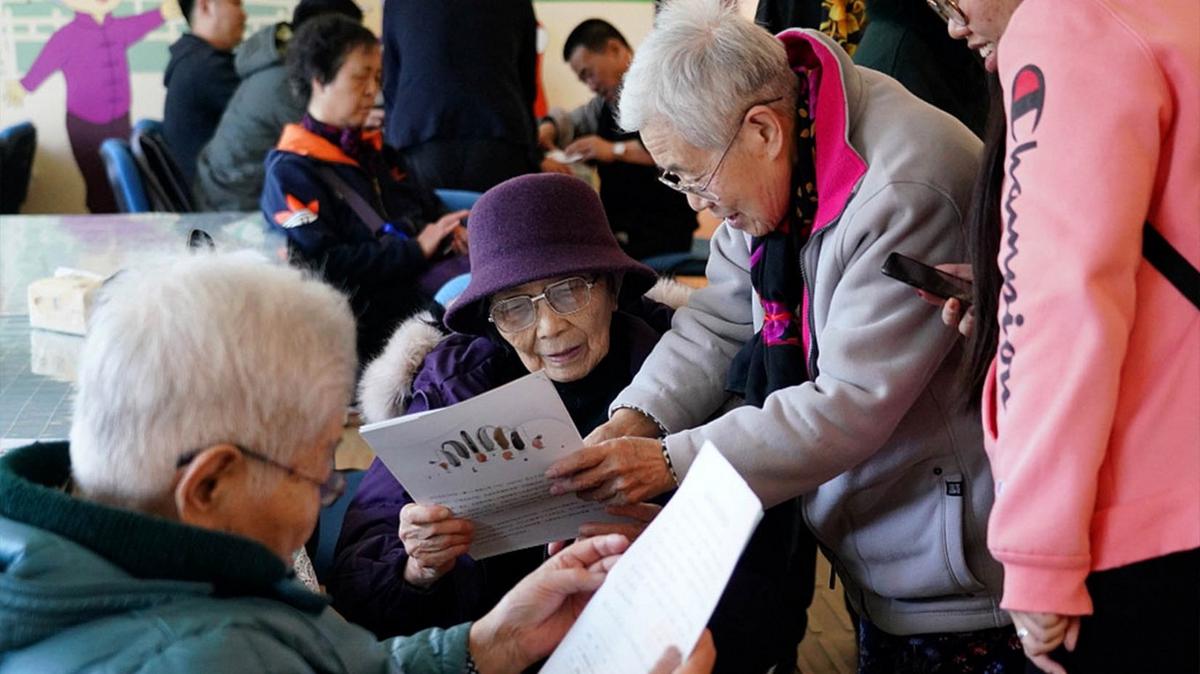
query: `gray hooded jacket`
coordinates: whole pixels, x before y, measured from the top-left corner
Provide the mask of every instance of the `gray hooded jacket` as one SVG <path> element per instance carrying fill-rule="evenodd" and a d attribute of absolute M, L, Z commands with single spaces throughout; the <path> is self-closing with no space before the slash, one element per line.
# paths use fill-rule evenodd
<path fill-rule="evenodd" d="M 277 142 L 286 123 L 298 122 L 303 117 L 305 102 L 297 100 L 288 85 L 284 57 L 291 32 L 287 23 L 279 23 L 262 28 L 245 41 L 237 52 L 235 64 L 241 82 L 229 103 L 211 140 L 200 152 L 193 189 L 201 210 L 242 211 L 258 211 L 265 173 L 264 159 Z"/>
<path fill-rule="evenodd" d="M 809 340 L 811 381 L 772 393 L 761 409 L 744 405 L 704 423 L 729 400 L 724 386 L 732 357 L 763 323 L 763 310 L 750 282 L 749 237 L 723 223 L 714 235 L 707 271 L 708 286 L 694 293 L 629 387 L 612 404 L 643 410 L 670 433 L 665 441 L 676 470 L 684 476 L 705 440 L 713 441 L 768 506 L 802 494 L 806 521 L 834 562 L 856 611 L 889 634 L 969 631 L 1005 625 L 1009 618 L 999 609 L 1002 569 L 989 555 L 985 542 L 986 522 L 993 498 L 991 472 L 983 450 L 979 412 L 954 405 L 958 336 L 909 287 L 880 274 L 886 255 L 896 250 L 933 264 L 965 259 L 962 220 L 978 165 L 980 142 L 958 121 L 907 93 L 894 79 L 853 65 L 845 53 L 819 32 L 792 30 L 781 34 L 793 64 L 822 68 L 815 109 L 819 204 L 814 233 L 800 255 L 810 305 L 803 317 Z"/>

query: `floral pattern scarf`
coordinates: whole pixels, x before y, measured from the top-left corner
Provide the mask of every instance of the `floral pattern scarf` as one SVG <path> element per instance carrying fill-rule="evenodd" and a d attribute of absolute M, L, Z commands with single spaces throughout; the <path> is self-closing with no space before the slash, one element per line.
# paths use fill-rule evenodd
<path fill-rule="evenodd" d="M 803 383 L 809 379 L 801 330 L 801 310 L 805 288 L 800 265 L 801 250 L 812 232 L 818 203 L 816 184 L 813 120 L 810 112 L 809 79 L 801 74 L 796 134 L 798 158 L 793 171 L 793 211 L 774 231 L 751 240 L 750 269 L 751 280 L 764 312 L 763 327 L 735 355 L 727 377 L 727 390 L 740 396 L 750 405 L 761 407 L 767 396 L 774 391 Z"/>

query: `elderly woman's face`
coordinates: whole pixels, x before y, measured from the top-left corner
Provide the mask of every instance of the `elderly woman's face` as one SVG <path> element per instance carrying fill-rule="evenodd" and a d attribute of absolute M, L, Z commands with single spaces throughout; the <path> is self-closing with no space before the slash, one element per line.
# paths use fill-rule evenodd
<path fill-rule="evenodd" d="M 762 236 L 774 230 L 786 215 L 791 202 L 790 124 L 776 118 L 766 105 L 756 105 L 743 117 L 737 129 L 731 129 L 727 149 L 702 149 L 691 145 L 665 121 L 655 120 L 641 130 L 642 142 L 658 166 L 678 176 L 683 184 L 700 187 L 708 196 L 685 191 L 690 206 L 698 212 L 707 209 L 730 226 L 754 236 Z"/>
<path fill-rule="evenodd" d="M 597 277 L 589 290 L 580 290 L 578 280 L 592 280 L 577 276 L 551 278 L 524 284 L 495 294 L 490 301 L 493 320 L 499 317 L 498 313 L 509 308 L 520 310 L 525 298 L 537 297 L 545 292 L 548 296 L 533 303 L 533 323 L 519 330 L 505 329 L 504 321 L 496 321 L 500 334 L 513 348 L 526 368 L 531 372 L 543 370 L 551 380 L 565 383 L 584 378 L 607 354 L 609 349 L 611 317 L 616 308 L 615 296 L 605 277 Z M 560 313 L 552 304 L 557 304 L 560 310 L 581 307 L 569 313 Z M 512 323 L 516 326 L 526 321 L 522 320 Z"/>
<path fill-rule="evenodd" d="M 314 79 L 309 108 L 320 121 L 334 126 L 353 128 L 362 126 L 373 107 L 380 87 L 381 67 L 381 48 L 377 45 L 364 48 L 357 48 L 348 53 L 332 81 L 324 85 Z"/>

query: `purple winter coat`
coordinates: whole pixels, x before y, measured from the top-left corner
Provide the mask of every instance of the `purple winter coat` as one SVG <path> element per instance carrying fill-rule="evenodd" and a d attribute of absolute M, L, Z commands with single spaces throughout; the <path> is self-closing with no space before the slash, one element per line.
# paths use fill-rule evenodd
<path fill-rule="evenodd" d="M 337 545 L 333 572 L 327 583 L 335 609 L 351 621 L 370 629 L 381 638 L 412 634 L 427 627 L 448 627 L 479 618 L 493 607 L 504 594 L 545 559 L 542 546 L 477 560 L 461 555 L 452 570 L 428 588 L 413 587 L 402 579 L 408 556 L 398 534 L 399 511 L 413 499 L 377 458 L 368 470 L 346 514 Z M 456 404 L 528 373 L 515 355 L 486 337 L 452 334 L 442 339 L 425 357 L 412 383 L 412 397 L 403 413 L 409 414 Z M 629 382 L 662 334 L 668 329 L 672 309 L 646 299 L 641 306 L 614 313 L 609 355 L 578 385 L 556 385 L 582 436 L 607 419 L 607 405 Z"/>

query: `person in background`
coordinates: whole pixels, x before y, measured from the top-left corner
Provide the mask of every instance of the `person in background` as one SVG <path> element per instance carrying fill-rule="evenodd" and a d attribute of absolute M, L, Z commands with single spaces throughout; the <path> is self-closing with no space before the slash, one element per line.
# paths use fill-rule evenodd
<path fill-rule="evenodd" d="M 990 551 L 1004 565 L 1004 600 L 1033 667 L 1049 672 L 1200 672 L 1200 413 L 1200 225 L 1200 4 L 1188 1 L 1160 3 L 1149 13 L 1143 3 L 1126 0 L 1082 0 L 1068 4 L 1044 0 L 937 0 L 950 34 L 978 52 L 1003 86 L 969 230 L 975 301 L 973 321 L 964 319 L 959 328 L 970 333 L 967 382 L 982 401 L 984 433 L 996 482 L 996 499 L 987 531 Z M 1051 38 L 1053 27 L 1071 26 L 1077 39 L 1068 47 Z M 960 323 L 962 307 L 954 300 L 943 311 L 947 323 Z"/>
<path fill-rule="evenodd" d="M 282 22 L 263 27 L 243 43 L 236 53 L 235 65 L 240 81 L 221 118 L 212 138 L 199 153 L 193 188 L 200 210 L 227 211 L 252 211 L 258 207 L 264 181 L 266 155 L 273 148 L 286 124 L 300 121 L 304 114 L 306 101 L 298 98 L 287 84 L 286 51 L 293 35 L 307 20 L 324 13 L 336 13 L 361 22 L 364 13 L 353 0 L 302 0 L 294 8 L 291 23 Z"/>
<path fill-rule="evenodd" d="M 191 29 L 170 46 L 171 55 L 164 74 L 165 98 L 163 116 L 163 135 L 172 156 L 189 184 L 194 180 L 197 158 L 201 149 L 211 138 L 229 101 L 238 85 L 239 79 L 234 62 L 233 49 L 242 41 L 246 17 L 241 0 L 181 0 L 180 5 Z"/>
<path fill-rule="evenodd" d="M 175 258 L 124 270 L 104 285 L 85 343 L 69 443 L 33 444 L 0 457 L 0 552 L 5 590 L 0 597 L 0 674 L 60 671 L 234 672 L 238 671 L 455 674 L 470 672 L 516 674 L 552 652 L 629 543 L 618 534 L 593 537 L 561 551 L 515 586 L 490 613 L 472 623 L 381 642 L 328 609 L 326 598 L 305 588 L 290 571 L 291 556 L 312 533 L 321 506 L 335 500 L 346 484 L 332 466 L 355 376 L 354 320 L 344 296 L 320 281 L 246 253 Z M 702 639 L 681 672 L 705 672 L 712 656 L 711 641 Z"/>
<path fill-rule="evenodd" d="M 621 82 L 634 55 L 625 38 L 614 26 L 600 19 L 588 19 L 574 28 L 564 43 L 563 57 L 577 76 L 596 96 L 587 103 L 571 111 L 555 108 L 538 126 L 539 145 L 546 150 L 564 148 L 567 155 L 596 163 L 600 181 L 600 197 L 617 240 L 629 255 L 637 259 L 670 253 L 690 251 L 697 220 L 685 197 L 659 182 L 653 160 L 643 146 L 637 133 L 624 132 L 617 123 L 616 110 Z"/>
<path fill-rule="evenodd" d="M 853 65 L 844 51 L 820 31 L 794 29 L 773 37 L 718 0 L 677 0 L 666 5 L 626 75 L 620 110 L 622 127 L 640 130 L 647 149 L 696 210 L 709 209 L 723 221 L 714 235 L 705 288 L 696 290 L 628 388 L 615 397 L 610 420 L 585 439 L 585 447 L 551 467 L 552 493 L 574 492 L 605 503 L 637 503 L 671 488 L 707 440 L 720 449 L 769 508 L 741 563 L 762 565 L 765 589 L 788 588 L 786 572 L 812 590 L 812 567 L 788 566 L 792 547 L 811 565 L 813 533 L 841 578 L 858 621 L 859 672 L 1016 672 L 1024 666 L 1016 634 L 998 605 L 1002 568 L 989 554 L 983 534 L 992 500 L 992 482 L 975 411 L 954 408 L 944 394 L 956 381 L 958 339 L 941 324 L 933 308 L 913 299 L 906 287 L 879 272 L 884 260 L 896 250 L 934 263 L 961 259 L 963 208 L 970 198 L 981 143 L 963 125 L 916 98 L 891 78 Z M 767 592 L 749 617 L 802 615 L 807 597 Z M 772 645 L 782 650 L 797 635 L 781 632 Z M 731 393 L 746 403 L 725 412 Z M 719 658 L 728 654 L 716 628 Z"/>
<path fill-rule="evenodd" d="M 465 229 L 459 224 L 467 211 L 448 212 L 436 195 L 413 177 L 392 149 L 383 145 L 380 132 L 363 129 L 379 89 L 381 58 L 379 40 L 362 24 L 335 13 L 309 19 L 291 41 L 288 53 L 289 82 L 298 96 L 308 102 L 302 121 L 286 126 L 275 150 L 268 155 L 261 208 L 269 224 L 285 234 L 295 261 L 320 271 L 326 280 L 349 293 L 358 321 L 358 349 L 365 363 L 376 356 L 398 323 L 427 306 L 442 283 L 467 270 Z"/>
<path fill-rule="evenodd" d="M 531 0 L 456 0 L 450 3 L 425 0 L 387 0 L 383 10 L 385 126 L 387 143 L 400 151 L 411 171 L 425 184 L 433 188 L 449 188 L 482 192 L 511 177 L 538 171 L 541 158 L 536 146 L 533 106 L 536 96 L 536 23 Z"/>
<path fill-rule="evenodd" d="M 471 283 L 446 312 L 445 322 L 454 332 L 447 336 L 421 318 L 411 319 L 398 329 L 383 354 L 366 368 L 359 388 L 365 418 L 378 421 L 453 405 L 541 369 L 552 381 L 582 436 L 606 420 L 608 403 L 627 384 L 669 324 L 672 311 L 645 296 L 657 280 L 653 271 L 626 255 L 615 242 L 596 193 L 584 181 L 562 175 L 536 174 L 510 179 L 484 194 L 471 212 Z M 477 561 L 466 554 L 472 540 L 473 525 L 440 505 L 417 505 L 382 462 L 374 461 L 346 513 L 328 586 L 338 612 L 382 637 L 412 633 L 428 627 L 446 627 L 481 616 L 545 557 L 541 545 Z M 635 518 L 618 530 L 632 538 L 657 511 L 657 506 L 641 504 L 614 509 L 616 514 Z M 595 535 L 608 530 L 599 526 L 585 528 L 580 535 Z M 493 439 L 475 437 L 481 449 Z"/>
<path fill-rule="evenodd" d="M 989 99 L 986 76 L 980 61 L 964 44 L 949 37 L 946 33 L 943 20 L 926 3 L 909 0 L 865 0 L 867 12 L 871 18 L 853 55 L 853 63 L 882 72 L 893 77 L 919 98 L 952 115 L 981 138 L 986 125 Z"/>

